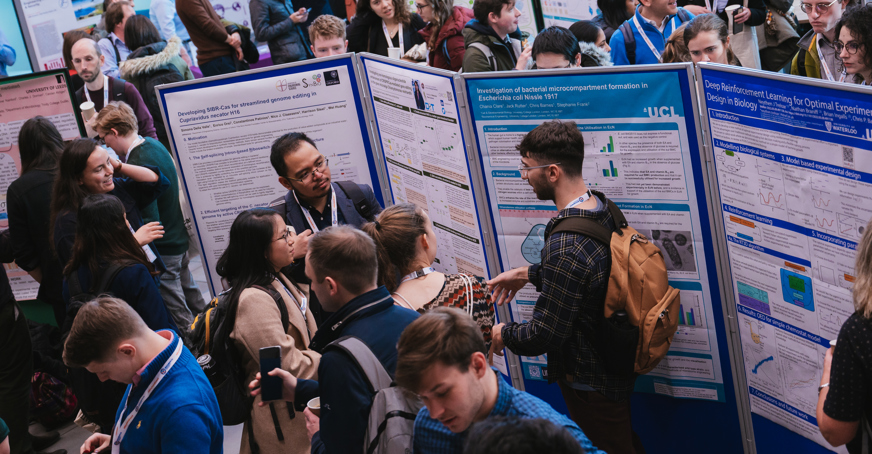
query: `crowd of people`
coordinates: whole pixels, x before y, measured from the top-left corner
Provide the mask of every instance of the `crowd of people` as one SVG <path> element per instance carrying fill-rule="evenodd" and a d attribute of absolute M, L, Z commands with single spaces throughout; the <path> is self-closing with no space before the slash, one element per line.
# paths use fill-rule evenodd
<path fill-rule="evenodd" d="M 13 296 L 4 271 L 0 278 L 0 454 L 39 452 L 50 440 L 28 434 L 28 392 L 33 369 L 50 371 L 73 390 L 81 424 L 94 432 L 80 452 L 222 452 L 223 426 L 231 412 L 243 414 L 242 452 L 345 453 L 377 448 L 380 437 L 371 435 L 372 411 L 383 407 L 373 377 L 380 374 L 410 396 L 403 414 L 411 428 L 395 440 L 414 453 L 566 452 L 645 453 L 633 429 L 629 401 L 636 375 L 606 365 L 597 341 L 608 286 L 610 251 L 595 239 L 564 231 L 550 235 L 538 265 L 510 270 L 489 280 L 464 273 L 448 274 L 434 269 L 439 244 L 427 211 L 410 203 L 381 208 L 371 187 L 332 179 L 328 160 L 306 134 L 291 131 L 274 141 L 268 159 L 287 193 L 265 207 L 240 212 L 228 231 L 228 245 L 216 265 L 227 291 L 207 305 L 189 269 L 189 237 L 179 199 L 179 180 L 154 87 L 195 78 L 195 68 L 206 77 L 244 70 L 257 61 L 251 46 L 264 41 L 275 64 L 356 52 L 369 52 L 453 71 L 476 72 L 682 62 L 708 62 L 786 71 L 801 76 L 866 85 L 872 78 L 872 8 L 846 0 L 802 2 L 811 28 L 801 37 L 789 9 L 777 1 L 705 0 L 598 0 L 600 14 L 592 20 L 543 30 L 530 44 L 518 28 L 519 11 L 512 0 L 476 0 L 470 10 L 447 0 L 417 0 L 414 14 L 404 0 L 314 1 L 251 0 L 251 28 L 223 21 L 208 0 L 152 0 L 148 17 L 136 14 L 131 0 L 105 0 L 103 20 L 92 34 L 76 31 L 64 34 L 63 53 L 83 116 L 89 138 L 65 142 L 51 121 L 37 115 L 20 129 L 21 176 L 7 190 L 9 229 L 0 236 L 0 261 L 17 263 L 40 283 L 38 298 L 52 307 L 55 329 L 37 344 Z M 863 379 L 870 373 L 865 354 L 869 330 L 870 231 L 868 227 L 858 249 L 855 313 L 826 357 L 817 416 L 823 435 L 835 445 L 858 443 L 869 399 Z M 606 195 L 589 189 L 581 173 L 585 143 L 575 123 L 552 121 L 533 129 L 519 143 L 520 173 L 539 199 L 553 201 L 560 216 L 585 217 L 612 230 L 617 228 Z M 549 379 L 558 385 L 570 412 L 565 417 L 537 398 L 511 387 L 493 366 L 506 349 L 523 357 L 547 354 Z M 497 323 L 494 311 L 528 283 L 541 292 L 530 323 Z M 278 367 L 262 376 L 263 349 L 278 348 Z M 0 72 L 16 58 L 0 34 Z M 279 386 L 281 398 L 262 399 L 268 382 Z M 735 25 L 766 35 L 752 43 Z M 226 406 L 234 387 L 242 409 Z M 230 381 L 215 381 L 219 367 L 229 370 Z M 347 342 L 348 337 L 361 341 L 365 354 Z"/>

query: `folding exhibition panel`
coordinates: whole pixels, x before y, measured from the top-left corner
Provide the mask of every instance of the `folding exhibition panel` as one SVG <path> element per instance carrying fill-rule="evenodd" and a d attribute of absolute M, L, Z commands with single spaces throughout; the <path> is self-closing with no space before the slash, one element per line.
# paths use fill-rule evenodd
<path fill-rule="evenodd" d="M 426 211 L 433 223 L 438 245 L 434 268 L 444 273 L 465 273 L 487 279 L 494 276 L 495 251 L 492 247 L 490 230 L 478 165 L 469 145 L 469 131 L 463 99 L 457 94 L 454 73 L 370 54 L 360 54 L 359 58 L 376 145 L 382 157 L 387 176 L 387 193 L 392 203 L 413 203 Z M 516 371 L 507 364 L 517 364 L 517 358 L 494 355 L 494 365 L 517 385 L 522 385 Z M 505 321 L 507 312 L 501 315 Z"/>
<path fill-rule="evenodd" d="M 820 434 L 815 416 L 824 355 L 846 319 L 854 313 L 851 291 L 857 245 L 872 214 L 872 92 L 869 88 L 717 65 L 702 65 L 697 73 L 708 135 L 706 155 L 713 184 L 713 211 L 723 252 L 725 284 L 732 331 L 740 332 L 740 398 L 750 405 L 757 452 L 823 452 L 832 448 Z"/>
<path fill-rule="evenodd" d="M 519 173 L 520 156 L 515 147 L 525 134 L 543 122 L 556 119 L 576 122 L 585 140 L 582 175 L 590 188 L 601 191 L 618 204 L 632 225 L 663 249 L 671 285 L 681 290 L 680 325 L 668 356 L 649 374 L 638 377 L 632 402 L 634 426 L 649 452 L 685 452 L 689 446 L 704 446 L 707 452 L 735 453 L 744 449 L 729 352 L 701 154 L 701 139 L 691 64 L 668 65 L 539 71 L 463 74 L 461 87 L 468 107 L 498 255 L 500 271 L 540 263 L 546 225 L 559 213 L 551 200 L 540 200 Z M 525 389 L 565 412 L 566 407 L 554 380 L 562 378 L 548 375 L 546 350 L 537 357 L 520 357 Z M 518 323 L 537 319 L 537 291 L 528 284 L 511 303 L 511 319 Z"/>
<path fill-rule="evenodd" d="M 333 180 L 350 180 L 377 188 L 380 179 L 365 113 L 354 55 L 345 55 L 290 64 L 161 86 L 156 89 L 189 206 L 213 295 L 220 291 L 220 278 L 215 271 L 215 263 L 227 245 L 229 228 L 239 212 L 252 207 L 265 206 L 288 191 L 281 185 L 269 159 L 271 146 L 274 140 L 288 132 L 303 132 L 313 139 L 321 153 L 328 158 Z M 376 197 L 383 203 L 383 195 L 376 190 Z"/>
<path fill-rule="evenodd" d="M 72 140 L 85 136 L 83 122 L 77 114 L 72 93 L 69 87 L 68 72 L 64 69 L 60 69 L 0 79 L 0 201 L 0 230 L 8 229 L 7 202 L 8 186 L 20 175 L 21 167 L 18 139 L 20 129 L 27 120 L 36 116 L 43 116 L 50 120 L 59 131 L 64 140 Z M 28 273 L 13 264 L 4 264 L 15 298 L 19 301 L 36 299 L 39 285 Z"/>

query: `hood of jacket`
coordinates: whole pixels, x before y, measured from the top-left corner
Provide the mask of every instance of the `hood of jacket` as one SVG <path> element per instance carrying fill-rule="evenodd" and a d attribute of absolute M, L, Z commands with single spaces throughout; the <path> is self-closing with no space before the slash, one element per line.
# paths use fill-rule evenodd
<path fill-rule="evenodd" d="M 181 41 L 178 37 L 173 37 L 167 42 L 157 42 L 142 47 L 131 53 L 126 61 L 122 62 L 119 67 L 121 78 L 124 79 L 150 73 L 166 65 L 171 65 L 173 58 L 180 55 Z"/>
<path fill-rule="evenodd" d="M 593 43 L 583 42 L 579 42 L 582 59 L 583 60 L 587 58 L 597 63 L 598 66 L 611 66 L 613 65 L 610 54 Z"/>
<path fill-rule="evenodd" d="M 466 24 L 462 31 L 466 47 L 468 47 L 470 43 L 476 42 L 480 42 L 487 45 L 493 42 L 503 42 L 490 26 L 485 25 L 474 19 Z"/>
<path fill-rule="evenodd" d="M 439 43 L 452 36 L 461 35 L 463 30 L 467 23 L 474 19 L 474 15 L 472 10 L 468 8 L 460 6 L 454 6 L 452 13 L 440 29 L 437 38 L 436 42 Z M 425 42 L 429 42 L 434 27 L 431 22 L 427 27 L 419 31 L 420 35 L 424 38 Z"/>

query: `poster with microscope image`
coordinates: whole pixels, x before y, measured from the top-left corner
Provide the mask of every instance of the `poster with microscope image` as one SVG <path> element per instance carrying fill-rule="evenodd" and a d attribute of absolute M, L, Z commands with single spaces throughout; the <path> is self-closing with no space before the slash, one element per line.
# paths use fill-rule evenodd
<path fill-rule="evenodd" d="M 728 366 L 722 366 L 712 305 L 720 305 L 713 255 L 703 252 L 714 247 L 707 226 L 708 214 L 701 178 L 694 170 L 694 158 L 698 160 L 699 151 L 696 139 L 696 116 L 688 103 L 692 96 L 681 82 L 681 71 L 657 71 L 622 68 L 610 72 L 584 73 L 563 70 L 558 74 L 527 73 L 462 75 L 473 125 L 502 271 L 542 263 L 548 224 L 561 213 L 552 200 L 541 200 L 518 169 L 521 157 L 516 147 L 526 134 L 544 122 L 556 119 L 575 122 L 584 139 L 583 179 L 589 188 L 603 193 L 620 207 L 630 224 L 657 245 L 664 254 L 671 286 L 680 290 L 681 304 L 677 317 L 679 326 L 668 355 L 653 371 L 637 379 L 636 390 L 682 398 L 724 401 L 723 372 Z M 540 296 L 532 284 L 519 290 L 510 308 L 514 322 L 526 323 L 535 318 Z M 523 378 L 536 381 L 548 379 L 547 351 L 535 356 L 521 357 Z M 616 97 L 633 98 L 635 103 L 614 103 Z"/>
<path fill-rule="evenodd" d="M 35 67 L 36 71 L 41 71 L 66 68 L 63 57 L 63 34 L 72 30 L 82 30 L 88 33 L 101 21 L 103 13 L 103 0 L 16 0 L 16 5 L 24 15 L 23 31 L 28 35 L 34 51 L 32 56 L 36 63 Z M 19 59 L 27 56 L 18 56 Z"/>
<path fill-rule="evenodd" d="M 7 209 L 7 194 L 9 186 L 19 176 L 21 169 L 18 138 L 21 127 L 29 119 L 38 115 L 45 117 L 53 123 L 65 141 L 81 137 L 80 123 L 77 119 L 65 76 L 65 70 L 56 70 L 11 78 L 0 79 L 0 231 L 9 228 Z M 30 275 L 14 263 L 3 264 L 17 301 L 36 299 L 39 284 Z"/>

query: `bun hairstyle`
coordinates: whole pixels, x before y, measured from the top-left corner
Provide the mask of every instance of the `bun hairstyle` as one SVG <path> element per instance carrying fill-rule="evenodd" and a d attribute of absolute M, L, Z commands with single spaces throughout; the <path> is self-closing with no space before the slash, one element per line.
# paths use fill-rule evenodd
<path fill-rule="evenodd" d="M 404 203 L 391 206 L 382 211 L 375 222 L 365 224 L 361 229 L 375 241 L 378 261 L 378 284 L 386 286 L 388 290 L 393 291 L 399 286 L 401 276 L 409 272 L 417 250 L 417 244 L 420 236 L 426 234 L 426 220 L 422 209 L 411 203 Z"/>

